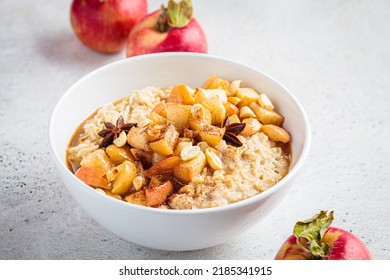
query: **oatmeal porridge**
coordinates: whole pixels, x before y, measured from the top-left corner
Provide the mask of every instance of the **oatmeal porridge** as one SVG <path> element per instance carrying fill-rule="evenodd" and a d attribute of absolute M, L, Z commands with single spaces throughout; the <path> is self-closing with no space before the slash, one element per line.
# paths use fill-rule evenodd
<path fill-rule="evenodd" d="M 67 152 L 67 158 L 70 168 L 80 180 L 100 192 L 126 202 L 145 206 L 172 209 L 194 209 L 216 207 L 240 201 L 254 196 L 272 187 L 288 173 L 291 155 L 290 146 L 290 135 L 282 126 L 284 119 L 267 95 L 248 87 L 243 87 L 241 80 L 229 81 L 212 75 L 200 88 L 193 89 L 184 84 L 165 88 L 149 87 L 135 91 L 129 96 L 101 107 L 77 128 L 70 142 Z"/>

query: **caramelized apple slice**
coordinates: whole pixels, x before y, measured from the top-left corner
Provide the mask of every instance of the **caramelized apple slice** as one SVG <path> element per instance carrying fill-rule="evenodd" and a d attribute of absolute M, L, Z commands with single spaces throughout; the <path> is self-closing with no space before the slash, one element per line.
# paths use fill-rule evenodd
<path fill-rule="evenodd" d="M 173 175 L 179 180 L 184 183 L 190 183 L 194 177 L 200 173 L 206 167 L 207 161 L 205 154 L 201 151 L 196 157 L 188 161 L 182 161 L 174 168 Z"/>
<path fill-rule="evenodd" d="M 127 143 L 131 146 L 135 148 L 147 151 L 151 151 L 151 149 L 149 146 L 149 138 L 147 132 L 147 127 L 140 128 L 138 127 L 132 127 L 128 133 L 127 136 Z"/>
<path fill-rule="evenodd" d="M 171 93 L 169 94 L 168 101 L 170 102 L 179 103 L 187 105 L 193 105 L 195 102 L 193 95 L 194 95 L 195 90 L 191 88 L 184 84 L 182 84 L 173 87 Z"/>
<path fill-rule="evenodd" d="M 84 167 L 88 167 L 100 169 L 107 171 L 112 167 L 112 163 L 103 149 L 99 149 L 89 154 L 82 159 L 80 163 L 80 166 Z"/>
<path fill-rule="evenodd" d="M 239 88 L 236 93 L 236 97 L 240 98 L 241 100 L 239 104 L 238 105 L 240 108 L 244 106 L 248 106 L 251 103 L 258 100 L 259 96 L 259 95 L 254 89 L 250 88 Z"/>
<path fill-rule="evenodd" d="M 173 186 L 170 180 L 167 181 L 161 184 L 150 186 L 146 188 L 145 189 L 146 204 L 149 206 L 154 207 L 158 206 L 164 203 L 167 199 L 168 195 L 173 193 Z"/>
<path fill-rule="evenodd" d="M 108 181 L 106 176 L 106 171 L 105 171 L 101 169 L 88 167 L 80 167 L 75 173 L 76 177 L 77 177 L 82 181 L 88 185 L 92 187 L 96 188 L 111 189 L 108 185 Z"/>
<path fill-rule="evenodd" d="M 181 160 L 182 159 L 178 156 L 172 156 L 161 161 L 154 165 L 149 169 L 144 174 L 150 178 L 154 176 L 161 175 L 172 175 L 175 167 Z"/>
<path fill-rule="evenodd" d="M 175 103 L 166 103 L 166 107 L 167 121 L 168 125 L 170 123 L 174 125 L 177 129 L 180 129 L 189 128 L 189 120 L 191 107 L 192 106 Z"/>
<path fill-rule="evenodd" d="M 170 124 L 166 127 L 165 127 L 161 134 L 160 138 L 154 141 L 149 143 L 150 148 L 156 153 L 157 153 L 164 156 L 172 155 L 174 150 L 175 145 L 179 136 L 179 132 L 176 129 L 172 124 Z"/>
<path fill-rule="evenodd" d="M 209 125 L 205 125 L 201 131 L 199 131 L 199 136 L 201 139 L 201 141 L 204 141 L 209 145 L 213 147 L 217 145 L 221 140 L 222 139 L 225 132 L 225 128 L 220 128 L 215 126 Z"/>

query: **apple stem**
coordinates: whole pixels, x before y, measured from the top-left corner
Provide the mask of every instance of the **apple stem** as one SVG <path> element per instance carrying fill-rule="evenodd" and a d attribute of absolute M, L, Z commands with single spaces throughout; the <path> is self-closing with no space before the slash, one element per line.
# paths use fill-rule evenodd
<path fill-rule="evenodd" d="M 161 11 L 157 21 L 157 26 L 156 26 L 158 31 L 162 33 L 167 32 L 170 28 L 168 21 L 168 14 L 167 9 L 162 3 L 161 7 Z"/>
<path fill-rule="evenodd" d="M 191 19 L 193 14 L 193 10 L 191 0 L 181 0 L 179 3 L 174 0 L 169 0 L 167 8 L 161 4 L 161 11 L 159 16 L 157 20 L 156 28 L 159 32 L 163 33 L 169 31 L 170 28 L 183 28 L 189 23 Z"/>
<path fill-rule="evenodd" d="M 297 237 L 296 240 L 296 244 L 302 249 L 307 252 L 311 254 L 311 251 L 303 244 L 301 242 L 299 237 Z"/>

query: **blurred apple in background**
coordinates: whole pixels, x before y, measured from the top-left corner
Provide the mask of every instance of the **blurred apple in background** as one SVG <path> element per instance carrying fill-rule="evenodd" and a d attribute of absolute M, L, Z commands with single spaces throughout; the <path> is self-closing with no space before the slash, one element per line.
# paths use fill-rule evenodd
<path fill-rule="evenodd" d="M 120 51 L 125 47 L 126 41 L 131 30 L 137 22 L 143 18 L 147 13 L 147 0 L 73 0 L 70 14 L 71 22 L 73 29 L 82 43 L 93 50 L 105 53 L 115 53 Z"/>
<path fill-rule="evenodd" d="M 129 36 L 127 43 L 127 56 L 129 57 L 148 53 L 165 52 L 178 52 L 176 51 L 207 53 L 207 42 L 206 37 L 200 25 L 193 16 L 193 10 L 191 0 L 183 0 L 179 2 L 170 0 L 166 9 L 163 5 L 160 10 L 154 12 L 148 15 L 134 27 Z"/>
<path fill-rule="evenodd" d="M 277 260 L 370 260 L 372 257 L 368 249 L 363 242 L 351 233 L 341 229 L 329 226 L 333 220 L 333 210 L 327 215 L 327 211 L 322 211 L 310 219 L 297 222 L 294 228 L 294 234 L 287 239 L 279 250 L 275 258 Z"/>

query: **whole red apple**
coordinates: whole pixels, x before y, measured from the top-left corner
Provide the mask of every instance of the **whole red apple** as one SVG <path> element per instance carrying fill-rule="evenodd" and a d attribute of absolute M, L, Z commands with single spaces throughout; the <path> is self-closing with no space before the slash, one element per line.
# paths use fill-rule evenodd
<path fill-rule="evenodd" d="M 146 15 L 147 11 L 147 0 L 73 0 L 71 7 L 71 11 L 70 16 L 73 29 L 82 43 L 93 50 L 105 53 L 115 53 L 120 51 L 125 47 L 127 38 L 134 25 Z"/>
<path fill-rule="evenodd" d="M 279 250 L 275 258 L 277 260 L 308 260 L 312 259 L 321 260 L 370 260 L 372 257 L 368 249 L 363 242 L 354 235 L 344 230 L 329 226 L 333 220 L 333 210 L 328 216 L 326 211 L 322 211 L 312 218 L 304 221 L 297 222 L 294 228 L 294 235 L 291 235 L 284 243 Z"/>
<path fill-rule="evenodd" d="M 170 0 L 166 9 L 163 5 L 161 9 L 148 15 L 135 26 L 129 35 L 127 43 L 127 56 L 129 57 L 143 54 L 161 52 L 192 52 L 207 53 L 207 42 L 206 37 L 200 25 L 192 15 L 192 5 L 190 0 L 182 0 L 180 3 Z"/>

